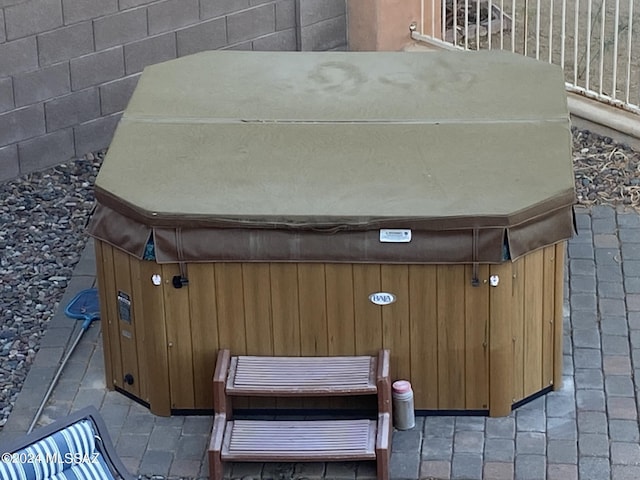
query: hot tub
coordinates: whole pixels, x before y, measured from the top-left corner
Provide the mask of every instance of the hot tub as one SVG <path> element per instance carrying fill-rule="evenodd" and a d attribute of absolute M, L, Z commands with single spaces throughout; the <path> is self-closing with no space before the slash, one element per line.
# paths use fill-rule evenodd
<path fill-rule="evenodd" d="M 194 55 L 146 68 L 119 125 L 96 182 L 97 208 L 89 230 L 95 236 L 107 385 L 139 400 L 158 415 L 212 409 L 212 377 L 217 350 L 228 347 L 235 354 L 278 355 L 336 355 L 373 354 L 383 347 L 391 350 L 392 378 L 411 380 L 418 412 L 468 410 L 501 416 L 531 397 L 561 385 L 564 243 L 572 235 L 574 195 L 570 145 L 571 140 L 562 69 L 513 54 L 497 52 L 387 53 L 269 53 L 218 51 Z"/>

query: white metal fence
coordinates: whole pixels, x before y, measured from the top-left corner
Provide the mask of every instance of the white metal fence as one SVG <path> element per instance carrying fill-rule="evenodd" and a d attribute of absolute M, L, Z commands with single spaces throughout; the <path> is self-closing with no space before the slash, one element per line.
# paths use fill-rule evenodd
<path fill-rule="evenodd" d="M 421 31 L 414 33 L 414 37 L 438 42 L 464 49 L 505 49 L 562 66 L 569 90 L 640 114 L 640 0 L 422 0 L 422 14 Z"/>

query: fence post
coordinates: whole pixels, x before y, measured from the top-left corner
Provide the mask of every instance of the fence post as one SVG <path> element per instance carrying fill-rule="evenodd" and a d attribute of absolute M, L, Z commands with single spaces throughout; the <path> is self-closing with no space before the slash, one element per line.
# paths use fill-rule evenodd
<path fill-rule="evenodd" d="M 350 51 L 396 51 L 413 42 L 410 35 L 410 24 L 415 23 L 418 31 L 421 31 L 421 0 L 347 0 L 348 41 Z"/>

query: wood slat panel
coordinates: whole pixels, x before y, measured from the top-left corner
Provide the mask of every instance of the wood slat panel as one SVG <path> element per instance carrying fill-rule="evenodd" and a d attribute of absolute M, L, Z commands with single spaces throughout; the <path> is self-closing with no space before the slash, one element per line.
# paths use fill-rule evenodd
<path fill-rule="evenodd" d="M 133 257 L 129 257 L 129 261 L 131 276 L 132 308 L 133 321 L 132 326 L 134 334 L 137 356 L 138 375 L 136 381 L 138 385 L 139 397 L 148 401 L 149 394 L 148 389 L 149 376 L 147 368 L 149 362 L 146 349 L 148 341 L 145 337 L 144 318 L 145 314 L 144 307 L 142 300 L 142 290 L 145 288 L 154 288 L 151 281 L 151 277 L 142 274 L 142 263 Z"/>
<path fill-rule="evenodd" d="M 281 264 L 273 263 L 270 267 L 271 289 L 271 298 L 273 325 L 274 355 L 301 355 L 298 283 L 297 264 Z"/>
<path fill-rule="evenodd" d="M 527 255 L 525 259 L 525 273 L 526 277 L 525 284 L 524 317 L 524 363 L 525 367 L 524 386 L 524 393 L 525 397 L 537 392 L 543 388 L 542 375 L 542 319 L 543 271 L 544 255 L 542 249 Z"/>
<path fill-rule="evenodd" d="M 162 268 L 154 262 L 148 261 L 139 261 L 140 277 L 145 280 L 140 292 L 139 300 L 142 305 L 143 316 L 137 318 L 138 326 L 142 326 L 145 343 L 144 348 L 147 361 L 146 372 L 148 379 L 148 395 L 145 399 L 150 405 L 150 410 L 157 415 L 169 415 L 171 406 L 170 401 L 169 365 L 165 316 L 164 290 L 162 285 L 156 286 L 149 281 L 154 274 L 162 275 Z M 170 283 L 170 279 L 163 278 L 163 283 Z"/>
<path fill-rule="evenodd" d="M 324 264 L 300 263 L 298 267 L 298 282 L 300 321 L 300 329 L 301 355 L 324 356 L 328 355 L 327 323 L 325 283 L 326 281 Z"/>
<path fill-rule="evenodd" d="M 274 263 L 270 265 L 271 291 L 274 349 L 274 355 L 296 356 L 301 354 L 301 343 L 300 326 L 297 264 L 280 264 Z M 280 408 L 303 408 L 303 401 L 298 399 L 278 398 L 275 404 Z"/>
<path fill-rule="evenodd" d="M 219 348 L 217 311 L 216 306 L 216 291 L 214 265 L 210 264 L 189 264 L 188 271 L 189 315 L 190 315 L 194 378 L 194 400 L 195 408 L 202 409 L 213 408 L 213 397 L 211 385 L 211 380 L 214 372 L 217 352 Z"/>
<path fill-rule="evenodd" d="M 490 416 L 507 416 L 511 411 L 513 388 L 513 344 L 512 340 L 513 290 L 512 263 L 506 262 L 502 264 L 490 266 L 490 275 L 497 275 L 500 280 L 498 287 L 490 287 L 489 292 L 490 317 L 491 321 L 489 343 L 490 348 L 489 359 L 490 370 L 489 374 Z"/>
<path fill-rule="evenodd" d="M 437 291 L 437 267 L 433 265 L 413 265 L 409 267 L 410 329 L 410 342 L 411 380 L 414 393 L 414 403 L 418 409 L 438 409 L 438 342 Z"/>
<path fill-rule="evenodd" d="M 380 265 L 357 264 L 353 264 L 353 273 L 354 308 L 355 328 L 355 345 L 356 349 L 355 354 L 360 355 L 372 355 L 376 353 L 383 344 L 382 337 L 382 316 L 381 307 L 370 302 L 369 295 L 381 291 Z"/>
<path fill-rule="evenodd" d="M 476 288 L 470 282 L 473 277 L 473 268 L 470 264 L 466 269 L 464 288 L 465 292 L 465 347 L 466 355 L 465 359 L 466 409 L 487 409 L 489 402 L 488 367 L 488 341 L 489 319 L 489 302 L 488 291 L 489 287 L 485 280 L 489 278 L 489 265 L 480 265 L 477 270 L 480 283 Z"/>
<path fill-rule="evenodd" d="M 544 248 L 543 279 L 542 306 L 542 385 L 545 387 L 553 384 L 553 373 L 554 351 L 553 341 L 554 325 L 555 303 L 555 245 Z"/>
<path fill-rule="evenodd" d="M 121 387 L 126 391 L 138 397 L 140 396 L 138 385 L 138 365 L 137 348 L 133 323 L 124 321 L 118 313 L 118 326 L 121 356 L 122 356 L 122 377 L 118 379 Z M 128 296 L 131 303 L 135 302 L 132 291 L 131 284 L 131 276 L 129 259 L 129 255 L 118 249 L 113 249 L 116 295 L 121 291 Z M 128 374 L 132 375 L 134 379 L 134 383 L 130 385 L 124 382 L 123 377 Z M 133 310 L 131 309 L 129 314 L 133 317 Z"/>
<path fill-rule="evenodd" d="M 215 273 L 217 316 L 219 320 L 218 327 L 219 348 L 227 348 L 235 355 L 247 354 L 246 345 L 245 313 L 243 287 L 244 283 L 242 265 L 238 263 L 218 263 L 214 265 Z M 247 398 L 236 398 L 233 403 L 234 408 L 248 408 L 250 404 Z"/>
<path fill-rule="evenodd" d="M 114 248 L 102 242 L 102 257 L 103 273 L 102 275 L 106 299 L 102 299 L 106 305 L 107 313 L 107 329 L 110 340 L 111 354 L 110 352 L 112 377 L 108 380 L 113 386 L 122 387 L 123 372 L 122 359 L 122 354 L 120 344 L 120 338 L 119 319 L 117 307 L 117 292 L 115 276 L 114 257 Z"/>
<path fill-rule="evenodd" d="M 356 351 L 355 342 L 354 286 L 353 281 L 353 268 L 351 264 L 325 264 L 325 283 L 327 330 L 328 339 L 327 348 L 329 355 L 355 355 Z M 332 399 L 327 399 L 328 403 L 327 408 L 352 408 L 351 399 L 337 397 Z"/>
<path fill-rule="evenodd" d="M 524 329 L 524 311 L 525 283 L 526 275 L 525 271 L 524 258 L 521 258 L 513 262 L 512 304 L 512 309 L 513 313 L 512 317 L 513 349 L 513 384 L 514 388 L 513 397 L 513 401 L 519 401 L 525 397 L 524 379 L 525 375 L 524 340 L 525 336 Z"/>
<path fill-rule="evenodd" d="M 465 309 L 464 266 L 458 265 L 437 265 L 438 339 L 438 377 L 439 409 L 464 409 L 466 393 L 465 386 L 465 326 L 464 313 Z"/>
<path fill-rule="evenodd" d="M 352 265 L 348 264 L 325 264 L 326 306 L 328 341 L 327 350 L 329 355 L 350 355 L 355 354 L 355 340 L 353 274 Z"/>
<path fill-rule="evenodd" d="M 172 277 L 181 274 L 178 264 L 166 264 L 162 266 L 163 289 L 165 308 L 165 317 L 168 351 L 171 407 L 177 409 L 195 409 L 194 376 L 190 317 L 189 316 L 189 286 L 177 289 L 172 286 Z"/>
<path fill-rule="evenodd" d="M 274 355 L 273 338 L 270 275 L 270 268 L 268 263 L 243 263 L 242 268 L 244 303 L 244 316 L 245 320 L 247 355 Z"/>
<path fill-rule="evenodd" d="M 214 267 L 215 272 L 216 298 L 218 325 L 218 331 L 219 347 L 229 349 L 235 355 L 247 354 L 246 345 L 245 314 L 244 303 L 242 265 L 237 263 L 217 263 Z"/>
<path fill-rule="evenodd" d="M 553 375 L 554 381 L 554 390 L 558 390 L 562 388 L 563 338 L 563 307 L 564 297 L 563 293 L 564 285 L 564 268 L 566 249 L 566 242 L 559 242 L 555 247 L 555 292 L 554 296 L 555 312 L 554 316 L 555 320 L 554 329 L 554 371 Z"/>
<path fill-rule="evenodd" d="M 396 296 L 396 302 L 381 307 L 382 316 L 383 348 L 389 349 L 391 353 L 390 372 L 391 379 L 411 379 L 411 350 L 409 312 L 409 288 L 408 265 L 381 265 L 381 291 L 392 293 Z"/>
<path fill-rule="evenodd" d="M 245 321 L 247 354 L 252 355 L 274 355 L 273 338 L 273 325 L 271 299 L 270 268 L 269 263 L 243 263 L 242 267 Z M 248 407 L 258 409 L 273 408 L 277 405 L 274 398 L 250 398 L 248 402 Z"/>
<path fill-rule="evenodd" d="M 106 384 L 109 389 L 113 389 L 113 379 L 112 362 L 116 360 L 112 358 L 112 343 L 109 326 L 112 313 L 109 311 L 113 308 L 108 300 L 113 292 L 107 290 L 107 286 L 108 282 L 105 277 L 105 269 L 103 253 L 103 248 L 112 248 L 95 238 L 94 246 L 96 261 L 96 270 L 97 284 L 100 300 L 101 328 L 103 344 L 103 350 L 105 374 Z"/>

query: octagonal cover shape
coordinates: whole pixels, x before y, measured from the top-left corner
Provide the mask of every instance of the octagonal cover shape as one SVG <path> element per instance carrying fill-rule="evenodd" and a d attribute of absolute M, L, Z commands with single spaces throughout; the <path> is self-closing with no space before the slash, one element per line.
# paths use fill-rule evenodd
<path fill-rule="evenodd" d="M 146 68 L 124 114 L 96 182 L 98 207 L 90 228 L 91 234 L 141 258 L 151 235 L 158 262 L 263 261 L 319 261 L 394 263 L 496 263 L 571 237 L 574 196 L 570 129 L 562 69 L 514 54 L 499 52 L 443 52 L 439 53 L 353 52 L 223 52 L 206 52 Z M 392 228 L 412 231 L 409 243 L 382 242 L 379 230 Z"/>

